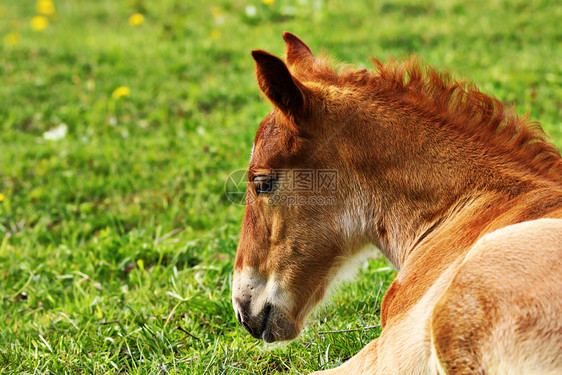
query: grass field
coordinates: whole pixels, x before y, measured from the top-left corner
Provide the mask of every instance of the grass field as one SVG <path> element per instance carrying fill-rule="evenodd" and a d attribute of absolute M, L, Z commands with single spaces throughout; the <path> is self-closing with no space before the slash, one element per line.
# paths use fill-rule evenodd
<path fill-rule="evenodd" d="M 562 147 L 562 28 L 562 4 L 551 0 L 397 1 L 302 0 L 298 1 L 219 1 L 169 0 L 151 1 L 67 0 L 41 1 L 23 0 L 0 3 L 0 303 L 0 373 L 244 374 L 305 373 L 338 365 L 379 334 L 377 326 L 380 301 L 395 272 L 384 259 L 373 260 L 360 270 L 358 281 L 342 286 L 329 304 L 311 318 L 309 326 L 298 340 L 283 346 L 268 346 L 251 338 L 236 322 L 230 302 L 230 281 L 243 207 L 229 203 L 224 194 L 224 181 L 232 171 L 246 167 L 255 130 L 272 105 L 262 99 L 255 82 L 251 49 L 262 48 L 279 55 L 283 53 L 282 31 L 289 30 L 303 38 L 315 52 L 323 49 L 340 60 L 369 68 L 368 56 L 386 59 L 416 53 L 428 63 L 474 81 L 480 88 L 541 122 L 555 144 Z"/>

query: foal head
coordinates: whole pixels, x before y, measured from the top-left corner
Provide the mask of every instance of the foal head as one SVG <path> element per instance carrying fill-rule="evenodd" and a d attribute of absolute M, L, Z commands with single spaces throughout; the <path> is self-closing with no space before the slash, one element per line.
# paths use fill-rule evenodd
<path fill-rule="evenodd" d="M 341 103 L 341 95 L 313 78 L 314 65 L 320 63 L 305 44 L 292 34 L 285 33 L 287 65 L 280 59 L 264 51 L 253 51 L 259 86 L 275 107 L 261 123 L 256 135 L 248 172 L 247 200 L 233 279 L 233 303 L 238 321 L 255 337 L 270 342 L 295 338 L 301 331 L 307 314 L 324 296 L 328 287 L 342 268 L 371 241 L 362 234 L 361 226 L 366 222 L 359 213 L 350 213 L 355 203 L 351 196 L 357 197 L 359 185 L 354 171 L 347 168 L 352 146 L 339 145 L 339 139 L 349 136 L 343 127 L 338 135 L 333 132 L 347 119 L 353 117 L 353 103 Z"/>

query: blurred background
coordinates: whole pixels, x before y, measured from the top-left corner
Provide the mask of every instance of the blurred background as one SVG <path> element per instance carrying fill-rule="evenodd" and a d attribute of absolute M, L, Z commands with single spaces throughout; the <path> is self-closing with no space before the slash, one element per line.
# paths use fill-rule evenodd
<path fill-rule="evenodd" d="M 451 72 L 455 78 L 471 78 L 481 89 L 539 121 L 557 146 L 562 146 L 562 28 L 562 3 L 548 0 L 398 1 L 301 0 L 207 1 L 175 0 L 25 0 L 0 2 L 0 326 L 0 373 L 143 373 L 304 373 L 337 365 L 378 335 L 378 305 L 395 272 L 383 259 L 372 261 L 362 269 L 358 281 L 341 288 L 333 303 L 312 318 L 310 327 L 298 341 L 282 347 L 267 347 L 253 339 L 237 325 L 230 305 L 230 277 L 244 207 L 231 203 L 224 193 L 225 180 L 233 171 L 246 168 L 256 128 L 271 107 L 256 87 L 251 49 L 263 49 L 281 56 L 285 50 L 281 32 L 288 30 L 302 38 L 316 54 L 323 50 L 338 60 L 371 69 L 369 58 L 402 57 L 414 53 L 432 66 Z"/>

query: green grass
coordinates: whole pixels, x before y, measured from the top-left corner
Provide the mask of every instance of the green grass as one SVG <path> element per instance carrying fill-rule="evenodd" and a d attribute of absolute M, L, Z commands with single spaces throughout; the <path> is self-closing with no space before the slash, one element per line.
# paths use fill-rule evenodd
<path fill-rule="evenodd" d="M 268 346 L 253 339 L 236 322 L 230 303 L 230 280 L 243 208 L 229 203 L 223 193 L 224 181 L 233 170 L 245 168 L 257 125 L 272 106 L 261 98 L 255 82 L 251 49 L 261 48 L 277 54 L 283 54 L 282 30 L 291 30 L 305 40 L 315 52 L 323 49 L 342 61 L 369 67 L 368 57 L 404 56 L 414 52 L 431 65 L 473 80 L 480 88 L 541 122 L 555 144 L 562 147 L 562 28 L 562 6 L 554 1 L 448 1 L 382 1 L 378 2 L 338 0 L 278 1 L 268 6 L 259 1 L 226 1 L 206 2 L 183 0 L 142 1 L 54 0 L 56 11 L 45 31 L 33 31 L 29 22 L 37 13 L 35 0 L 3 2 L 0 8 L 0 165 L 0 307 L 0 372 L 4 374 L 34 373 L 243 374 L 304 373 L 337 365 L 378 335 L 379 329 L 334 333 L 319 333 L 377 325 L 380 299 L 395 273 L 384 259 L 372 261 L 362 269 L 356 282 L 343 286 L 328 305 L 313 316 L 301 338 L 285 346 Z M 68 128 L 65 138 L 54 141 L 44 139 L 44 133 L 63 124 Z M 128 24 L 130 14 L 144 13 L 144 23 L 135 27 Z M 130 95 L 115 100 L 111 94 L 120 86 L 130 87 Z M 255 6 L 256 16 L 247 16 L 246 6 Z"/>

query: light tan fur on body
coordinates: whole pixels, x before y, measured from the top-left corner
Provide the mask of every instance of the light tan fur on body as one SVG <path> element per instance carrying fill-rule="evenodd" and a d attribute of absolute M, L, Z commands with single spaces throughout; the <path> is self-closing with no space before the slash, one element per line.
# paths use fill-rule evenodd
<path fill-rule="evenodd" d="M 300 333 L 309 312 L 321 300 L 340 269 L 368 245 L 376 245 L 400 271 L 383 299 L 381 310 L 382 334 L 354 357 L 326 374 L 562 374 L 562 160 L 557 149 L 546 141 L 539 127 L 507 111 L 501 103 L 472 87 L 455 82 L 412 60 L 384 65 L 376 59 L 377 73 L 362 71 L 335 72 L 323 59 L 316 58 L 302 40 L 286 32 L 287 64 L 264 51 L 253 51 L 260 88 L 276 107 L 258 128 L 249 168 L 248 198 L 233 278 L 233 303 L 237 318 L 252 335 L 268 342 L 294 339 Z M 296 184 L 281 183 L 295 178 L 295 171 L 337 171 L 337 189 L 296 190 Z M 294 195 L 314 204 L 280 204 L 276 198 Z"/>

